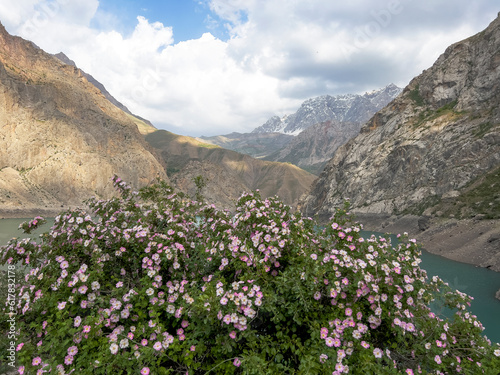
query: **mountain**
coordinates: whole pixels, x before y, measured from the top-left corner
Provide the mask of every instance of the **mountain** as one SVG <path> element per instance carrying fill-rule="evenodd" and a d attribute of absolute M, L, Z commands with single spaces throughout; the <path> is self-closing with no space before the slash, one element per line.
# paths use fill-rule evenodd
<path fill-rule="evenodd" d="M 155 152 L 145 141 L 138 129 L 138 123 L 147 128 L 147 124 L 113 105 L 86 77 L 78 68 L 64 63 L 24 39 L 9 35 L 0 23 L 0 216 L 23 215 L 29 212 L 58 211 L 62 206 L 81 205 L 83 200 L 95 195 L 104 198 L 114 194 L 111 178 L 115 173 L 137 188 L 150 183 L 156 176 L 167 178 L 162 162 Z"/>
<path fill-rule="evenodd" d="M 201 175 L 207 184 L 201 193 L 209 202 L 228 209 L 233 209 L 235 200 L 245 191 L 259 189 L 263 197 L 278 195 L 284 203 L 294 206 L 298 203 L 300 197 L 307 192 L 315 178 L 315 176 L 291 164 L 263 161 L 231 150 L 227 150 L 215 145 L 204 143 L 194 138 L 174 134 L 164 130 L 159 130 L 153 133 L 148 134 L 145 138 L 152 146 L 158 150 L 167 166 L 167 170 L 174 184 L 181 190 L 193 196 L 196 190 L 193 178 Z"/>
<path fill-rule="evenodd" d="M 133 117 L 141 132 L 142 133 L 149 133 L 155 131 L 156 129 L 150 121 L 143 118 L 130 112 L 128 108 L 112 96 L 107 90 L 103 84 L 98 81 L 91 75 L 81 70 L 80 69 L 81 74 L 103 94 L 110 102 L 123 111 Z M 67 57 L 63 52 L 58 53 L 54 55 L 52 55 L 62 62 L 73 67 L 77 68 L 75 62 Z"/>
<path fill-rule="evenodd" d="M 338 147 L 357 135 L 362 125 L 356 122 L 340 122 L 336 120 L 331 120 L 313 125 L 305 129 L 282 148 L 263 158 L 265 160 L 291 163 L 318 176 L 326 164 L 333 156 Z M 277 133 L 268 133 L 272 135 Z"/>
<path fill-rule="evenodd" d="M 328 217 L 345 198 L 349 198 L 354 209 L 359 213 L 383 215 L 407 214 L 441 216 L 448 216 L 465 219 L 474 216 L 489 218 L 500 218 L 500 105 L 500 16 L 480 33 L 450 46 L 437 60 L 434 65 L 412 80 L 399 96 L 372 117 L 363 127 L 359 135 L 339 148 L 313 186 L 309 196 L 301 203 L 302 211 L 308 215 L 318 214 L 322 217 Z"/>
<path fill-rule="evenodd" d="M 392 83 L 384 88 L 360 95 L 356 94 L 347 94 L 335 96 L 326 95 L 306 100 L 294 114 L 288 115 L 281 117 L 276 116 L 272 117 L 264 124 L 258 128 L 254 129 L 252 133 L 280 133 L 293 135 L 297 135 L 309 127 L 316 124 L 328 121 L 360 123 L 364 123 L 376 112 L 397 96 L 402 90 L 396 86 Z"/>
<path fill-rule="evenodd" d="M 294 139 L 293 135 L 289 135 L 278 133 L 240 133 L 234 132 L 230 134 L 207 137 L 204 136 L 196 138 L 202 142 L 212 144 L 231 150 L 246 154 L 256 158 L 261 158 L 266 156 L 287 145 L 290 141 Z"/>

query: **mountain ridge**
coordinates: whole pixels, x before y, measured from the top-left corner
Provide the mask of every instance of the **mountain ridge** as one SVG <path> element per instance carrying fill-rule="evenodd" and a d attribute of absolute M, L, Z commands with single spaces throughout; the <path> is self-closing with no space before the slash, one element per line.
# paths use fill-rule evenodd
<path fill-rule="evenodd" d="M 308 99 L 304 101 L 296 112 L 282 117 L 276 116 L 271 117 L 267 122 L 253 130 L 252 133 L 279 133 L 288 134 L 296 136 L 309 127 L 316 124 L 332 120 L 340 122 L 351 122 L 362 123 L 368 120 L 371 116 L 375 112 L 397 96 L 402 90 L 392 83 L 383 88 L 367 92 L 363 95 L 355 94 L 345 94 L 334 96 L 328 95 L 324 95 Z"/>

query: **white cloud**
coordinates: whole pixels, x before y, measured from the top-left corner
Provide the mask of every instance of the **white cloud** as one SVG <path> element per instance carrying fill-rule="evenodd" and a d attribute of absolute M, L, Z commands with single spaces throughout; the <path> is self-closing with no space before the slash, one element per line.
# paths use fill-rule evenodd
<path fill-rule="evenodd" d="M 265 122 L 270 115 L 290 113 L 304 100 L 313 96 L 370 90 L 392 82 L 403 85 L 433 63 L 448 45 L 483 29 L 496 15 L 496 3 L 491 0 L 456 0 L 452 8 L 447 1 L 426 1 L 392 0 L 380 3 L 367 0 L 344 1 L 318 0 L 301 1 L 279 0 L 202 0 L 212 12 L 205 17 L 205 26 L 225 24 L 229 32 L 230 39 L 224 42 L 207 33 L 195 40 L 176 42 L 172 27 L 138 17 L 134 31 L 129 34 L 120 33 L 119 20 L 113 15 L 98 10 L 99 0 L 4 0 L 0 5 L 0 19 L 9 31 L 31 40 L 50 53 L 63 51 L 82 68 L 104 84 L 108 90 L 134 112 L 150 120 L 156 125 L 182 134 L 199 135 L 225 134 L 234 131 L 249 131 Z M 109 26 L 99 30 L 94 27 L 105 25 Z"/>

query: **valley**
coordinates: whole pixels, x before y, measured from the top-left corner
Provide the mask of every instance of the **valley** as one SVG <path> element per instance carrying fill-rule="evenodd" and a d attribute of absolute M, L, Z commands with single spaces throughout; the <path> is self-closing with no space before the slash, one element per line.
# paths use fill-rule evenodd
<path fill-rule="evenodd" d="M 159 178 L 192 197 L 199 191 L 194 180 L 203 181 L 201 193 L 208 202 L 232 211 L 237 198 L 245 191 L 259 190 L 263 196 L 277 196 L 307 216 L 316 216 L 325 221 L 346 198 L 350 200 L 353 211 L 369 230 L 407 232 L 419 239 L 429 251 L 457 260 L 500 271 L 499 251 L 500 185 L 498 169 L 500 165 L 499 58 L 499 22 L 497 18 L 486 30 L 449 47 L 432 66 L 401 89 L 393 84 L 362 94 L 326 95 L 305 100 L 294 114 L 274 116 L 251 132 L 207 137 L 190 137 L 155 128 L 149 121 L 132 113 L 91 76 L 77 68 L 75 63 L 63 54 L 49 55 L 28 41 L 10 35 L 0 27 L 0 99 L 2 124 L 0 143 L 0 217 L 23 217 L 38 214 L 53 216 L 60 210 L 83 205 L 88 196 L 106 198 L 114 195 L 109 179 L 116 173 L 137 188 L 151 184 Z"/>

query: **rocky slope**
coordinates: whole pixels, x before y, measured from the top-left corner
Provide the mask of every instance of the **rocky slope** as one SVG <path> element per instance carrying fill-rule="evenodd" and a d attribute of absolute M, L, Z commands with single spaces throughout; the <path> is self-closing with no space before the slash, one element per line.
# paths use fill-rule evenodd
<path fill-rule="evenodd" d="M 433 66 L 411 81 L 400 96 L 372 117 L 362 129 L 360 135 L 338 149 L 313 187 L 311 193 L 303 204 L 303 211 L 309 215 L 317 213 L 327 217 L 345 198 L 350 198 L 353 206 L 358 212 L 375 213 L 420 213 L 444 199 L 457 199 L 469 183 L 493 170 L 500 165 L 500 68 L 500 19 L 495 19 L 485 31 L 451 46 L 438 59 Z"/>
<path fill-rule="evenodd" d="M 309 195 L 300 203 L 301 211 L 310 216 L 316 214 L 326 219 L 344 199 L 349 198 L 354 211 L 368 229 L 392 232 L 408 231 L 419 239 L 427 250 L 447 257 L 500 271 L 500 105 L 500 15 L 484 31 L 448 47 L 432 66 L 410 82 L 401 95 L 372 117 L 364 126 L 358 136 L 339 148 L 313 186 Z"/>
<path fill-rule="evenodd" d="M 308 127 L 304 130 L 285 146 L 272 154 L 265 157 L 264 160 L 283 162 L 287 162 L 295 165 L 316 175 L 319 175 L 325 165 L 333 156 L 338 147 L 357 135 L 362 125 L 356 122 L 340 122 L 335 120 L 331 120 Z"/>
<path fill-rule="evenodd" d="M 114 105 L 123 111 L 131 116 L 134 121 L 138 126 L 141 133 L 149 133 L 155 131 L 156 129 L 149 120 L 143 118 L 130 112 L 128 108 L 111 95 L 107 90 L 103 84 L 98 81 L 91 75 L 81 70 L 80 69 L 81 74 L 93 85 Z M 54 55 L 52 55 L 65 64 L 70 65 L 76 68 L 77 67 L 74 61 L 70 59 L 62 52 L 59 53 Z"/>
<path fill-rule="evenodd" d="M 308 191 L 315 177 L 311 174 L 291 164 L 264 161 L 242 154 L 205 143 L 190 137 L 178 135 L 162 130 L 146 135 L 146 140 L 161 153 L 173 182 L 179 189 L 192 195 L 196 188 L 192 178 L 202 176 L 208 185 L 202 192 L 210 203 L 214 203 L 218 206 L 230 209 L 234 208 L 234 201 L 245 191 L 259 189 L 263 197 L 278 195 L 286 204 L 295 206 L 301 196 Z"/>
<path fill-rule="evenodd" d="M 0 24 L 0 216 L 17 215 L 37 209 L 60 209 L 61 205 L 80 205 L 82 200 L 94 195 L 108 198 L 114 191 L 109 179 L 116 173 L 136 187 L 150 183 L 157 176 L 166 178 L 163 165 L 138 131 L 140 120 L 124 112 L 108 101 L 104 95 L 88 81 L 80 70 L 64 63 L 43 51 L 30 42 L 8 34 Z"/>
<path fill-rule="evenodd" d="M 363 123 L 369 119 L 375 112 L 382 108 L 399 94 L 402 90 L 392 83 L 384 88 L 360 95 L 356 94 L 347 94 L 335 96 L 326 95 L 306 100 L 294 114 L 284 116 L 284 117 L 275 116 L 271 118 L 264 124 L 252 131 L 254 133 L 267 133 L 274 132 L 293 135 L 298 135 L 304 130 L 313 125 L 324 122 L 329 121 Z"/>

